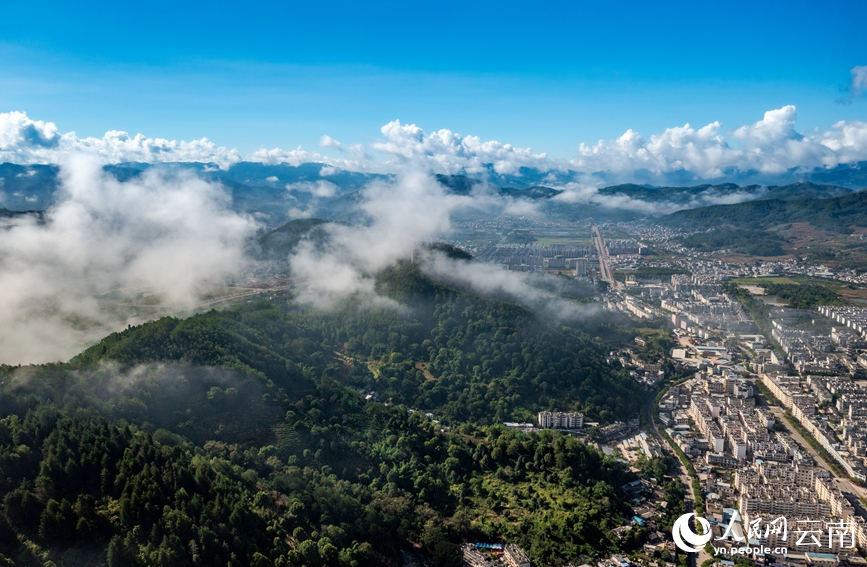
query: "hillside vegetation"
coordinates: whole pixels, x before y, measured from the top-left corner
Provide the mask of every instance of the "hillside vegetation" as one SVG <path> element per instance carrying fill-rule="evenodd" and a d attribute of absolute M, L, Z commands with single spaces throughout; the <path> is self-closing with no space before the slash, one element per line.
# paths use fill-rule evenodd
<path fill-rule="evenodd" d="M 783 247 L 787 241 L 775 233 L 763 230 L 741 229 L 722 229 L 709 232 L 696 233 L 680 240 L 683 245 L 700 251 L 729 250 L 737 253 L 755 256 L 779 256 L 785 254 Z"/>
<path fill-rule="evenodd" d="M 663 225 L 689 228 L 715 226 L 739 228 L 765 228 L 794 223 L 807 223 L 818 229 L 831 232 L 844 233 L 851 232 L 851 226 L 867 227 L 867 192 L 859 192 L 848 195 L 825 199 L 801 199 L 786 201 L 776 199 L 752 201 L 731 205 L 718 205 L 687 210 L 682 210 L 660 218 L 656 222 Z"/>
<path fill-rule="evenodd" d="M 249 252 L 255 259 L 283 262 L 287 261 L 289 255 L 296 251 L 300 242 L 307 241 L 317 247 L 326 243 L 329 237 L 326 227 L 328 223 L 322 219 L 312 218 L 292 220 L 271 231 L 265 232 L 248 245 Z"/>
<path fill-rule="evenodd" d="M 612 322 L 582 321 L 579 329 L 545 320 L 521 306 L 448 287 L 422 274 L 417 264 L 400 264 L 379 277 L 378 290 L 405 305 L 400 311 L 351 302 L 335 312 L 311 311 L 277 299 L 181 320 L 168 318 L 113 334 L 66 364 L 0 369 L 0 473 L 0 560 L 21 565 L 142 565 L 337 566 L 396 565 L 400 550 L 412 553 L 411 541 L 436 565 L 461 565 L 458 540 L 505 537 L 522 545 L 541 565 L 554 565 L 623 546 L 608 535 L 630 512 L 616 487 L 633 478 L 622 466 L 572 438 L 551 431 L 528 435 L 495 425 L 505 419 L 530 419 L 537 409 L 578 409 L 605 421 L 632 415 L 641 405 L 642 393 L 626 374 L 605 364 L 602 357 L 612 343 L 631 339 L 635 330 Z"/>

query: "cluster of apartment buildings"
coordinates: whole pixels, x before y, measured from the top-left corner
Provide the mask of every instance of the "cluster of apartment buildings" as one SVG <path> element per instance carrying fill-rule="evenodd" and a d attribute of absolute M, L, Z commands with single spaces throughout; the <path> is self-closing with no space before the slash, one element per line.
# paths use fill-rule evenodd
<path fill-rule="evenodd" d="M 860 334 L 862 338 L 867 339 L 867 308 L 853 307 L 840 307 L 824 306 L 819 308 L 819 312 L 827 317 Z"/>
<path fill-rule="evenodd" d="M 809 375 L 805 378 L 798 376 L 788 376 L 781 373 L 762 374 L 762 382 L 775 397 L 788 409 L 794 417 L 846 471 L 853 478 L 867 481 L 867 407 L 867 393 L 855 382 L 847 378 Z M 836 404 L 831 403 L 836 396 Z"/>
<path fill-rule="evenodd" d="M 587 276 L 588 258 L 595 258 L 595 247 L 574 243 L 573 244 L 544 246 L 536 244 L 502 244 L 483 248 L 477 252 L 477 258 L 481 261 L 502 265 L 510 271 L 543 271 L 547 269 L 574 269 L 580 271 L 582 276 Z"/>
<path fill-rule="evenodd" d="M 649 319 L 663 315 L 660 311 L 647 304 L 635 297 L 615 291 L 609 295 L 605 304 L 607 309 L 614 311 L 617 310 L 629 313 L 640 319 Z"/>
<path fill-rule="evenodd" d="M 671 277 L 670 289 L 661 296 L 661 307 L 670 312 L 675 327 L 686 330 L 695 325 L 711 330 L 718 330 L 722 332 L 752 332 L 756 329 L 755 324 L 739 303 L 728 295 L 722 292 L 722 287 L 718 280 L 709 276 L 696 275 L 688 276 L 676 274 Z"/>
<path fill-rule="evenodd" d="M 609 254 L 613 256 L 622 255 L 640 255 L 647 252 L 649 250 L 634 239 L 605 239 L 605 245 Z"/>
<path fill-rule="evenodd" d="M 772 326 L 771 331 L 772 338 L 779 344 L 791 364 L 801 373 L 818 372 L 844 373 L 848 372 L 844 359 L 835 354 L 838 350 L 837 344 L 827 332 L 816 332 L 816 313 L 811 311 L 785 308 L 771 309 L 769 314 Z M 844 334 L 833 329 L 832 334 L 840 339 Z M 801 323 L 802 328 L 796 328 L 795 323 Z M 851 348 L 857 345 L 853 342 Z"/>
<path fill-rule="evenodd" d="M 814 466 L 771 462 L 756 462 L 749 467 L 737 471 L 734 476 L 733 488 L 739 493 L 738 508 L 748 535 L 752 535 L 764 545 L 771 547 L 783 547 L 800 552 L 838 552 L 853 551 L 855 547 L 867 548 L 867 522 L 856 514 L 852 504 L 836 486 L 827 471 Z M 785 526 L 786 530 L 759 529 L 750 534 L 749 526 L 777 520 L 778 527 Z M 809 532 L 809 537 L 800 537 L 805 532 Z M 841 528 L 835 531 L 835 525 Z"/>
<path fill-rule="evenodd" d="M 736 277 L 762 277 L 791 274 L 813 277 L 826 278 L 858 284 L 867 284 L 867 273 L 853 269 L 841 268 L 830 268 L 824 265 L 813 265 L 798 258 L 793 258 L 769 261 L 752 259 L 741 262 L 724 262 L 713 257 L 720 255 L 720 251 L 700 252 L 683 246 L 679 241 L 685 236 L 694 232 L 667 227 L 647 226 L 633 229 L 633 233 L 643 241 L 651 243 L 654 247 L 684 255 L 686 261 L 680 262 L 694 273 L 699 273 L 702 265 L 714 264 L 719 266 L 719 275 L 728 275 Z"/>
<path fill-rule="evenodd" d="M 737 467 L 749 458 L 782 461 L 790 458 L 786 446 L 777 439 L 776 433 L 769 430 L 774 424 L 774 417 L 767 410 L 756 408 L 751 381 L 718 367 L 697 373 L 696 378 L 672 390 L 660 406 L 660 419 L 671 431 L 671 435 L 686 454 L 711 466 Z M 691 434 L 690 419 L 695 426 L 698 435 Z"/>
<path fill-rule="evenodd" d="M 828 471 L 817 466 L 814 460 L 803 452 L 788 432 L 776 430 L 774 413 L 755 406 L 752 379 L 725 373 L 724 369 L 719 372 L 699 372 L 696 377 L 670 390 L 660 403 L 660 417 L 674 441 L 695 464 L 706 501 L 706 517 L 711 522 L 715 537 L 730 535 L 747 537 L 753 545 L 788 548 L 791 553 L 853 553 L 855 546 L 867 548 L 867 521 L 857 515 L 851 502 L 837 486 Z M 762 381 L 795 415 L 815 415 L 816 397 L 802 389 L 799 376 L 762 375 Z M 836 377 L 810 376 L 810 384 L 827 392 L 851 415 L 867 414 L 867 395 L 860 393 L 853 381 Z M 786 524 L 788 532 L 767 528 L 771 521 Z M 740 519 L 733 534 L 726 532 L 738 514 Z M 853 438 L 862 431 L 851 424 Z M 867 455 L 867 442 L 861 448 Z M 810 538 L 800 538 L 808 531 Z"/>
<path fill-rule="evenodd" d="M 699 370 L 693 379 L 672 388 L 659 404 L 659 416 L 669 435 L 695 466 L 705 501 L 707 518 L 712 521 L 715 535 L 721 536 L 734 514 L 744 516 L 738 527 L 752 542 L 772 547 L 787 547 L 791 555 L 788 559 L 766 558 L 766 562 L 831 565 L 864 563 L 851 547 L 867 548 L 866 522 L 853 511 L 854 496 L 841 492 L 829 471 L 822 469 L 768 409 L 756 408 L 752 388 L 759 379 L 853 479 L 867 480 L 867 393 L 858 381 L 867 365 L 867 308 L 824 307 L 814 311 L 791 309 L 770 303 L 771 327 L 767 338 L 756 333 L 758 328 L 737 301 L 723 293 L 722 282 L 733 277 L 774 275 L 804 268 L 795 262 L 732 264 L 691 254 L 674 262 L 692 273 L 672 276 L 669 284 L 637 284 L 629 290 L 647 302 L 635 301 L 647 309 L 653 303 L 670 315 L 679 345 L 671 352 L 675 362 Z M 789 521 L 789 540 L 781 540 L 781 532 L 750 534 L 750 525 L 784 516 Z M 807 526 L 816 533 L 811 545 L 794 545 Z M 845 525 L 849 540 L 841 536 L 839 526 Z"/>

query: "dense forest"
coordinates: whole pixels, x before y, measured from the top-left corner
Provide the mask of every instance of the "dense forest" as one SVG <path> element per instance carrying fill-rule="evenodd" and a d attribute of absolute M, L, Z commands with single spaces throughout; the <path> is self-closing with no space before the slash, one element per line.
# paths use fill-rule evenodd
<path fill-rule="evenodd" d="M 681 243 L 687 247 L 706 252 L 725 249 L 738 253 L 753 256 L 779 256 L 785 254 L 783 247 L 786 241 L 778 235 L 770 231 L 745 229 L 724 229 L 697 233 L 681 239 Z"/>
<path fill-rule="evenodd" d="M 764 288 L 766 293 L 786 301 L 789 307 L 800 309 L 812 309 L 824 305 L 843 305 L 847 303 L 836 292 L 826 286 L 815 284 L 787 284 L 761 283 L 757 284 Z"/>
<path fill-rule="evenodd" d="M 752 201 L 729 205 L 717 205 L 687 210 L 682 210 L 660 218 L 656 222 L 667 226 L 690 227 L 704 227 L 711 226 L 758 229 L 799 222 L 807 223 L 818 229 L 839 233 L 850 233 L 852 226 L 867 226 L 867 192 L 862 191 L 853 194 L 824 199 L 805 199 L 787 200 L 773 199 Z"/>
<path fill-rule="evenodd" d="M 705 184 L 694 186 L 665 186 L 659 187 L 648 185 L 625 184 L 599 188 L 599 195 L 623 196 L 647 202 L 670 202 L 693 207 L 699 204 L 717 199 L 726 198 L 766 200 L 771 199 L 785 200 L 806 199 L 822 199 L 842 196 L 854 192 L 851 189 L 834 185 L 819 184 L 807 181 L 780 186 L 764 186 L 755 184 L 742 186 L 732 183 L 724 183 L 715 185 Z"/>
<path fill-rule="evenodd" d="M 625 372 L 604 364 L 606 349 L 635 335 L 626 322 L 589 318 L 570 325 L 548 320 L 515 303 L 476 295 L 430 279 L 414 264 L 399 264 L 378 277 L 378 291 L 403 305 L 400 309 L 377 307 L 355 300 L 328 312 L 303 308 L 282 296 L 181 320 L 166 318 L 114 334 L 65 364 L 0 369 L 0 562 L 4 565 L 197 565 L 310 566 L 398 565 L 401 553 L 422 554 L 436 565 L 461 565 L 457 542 L 474 538 L 505 538 L 521 545 L 539 564 L 555 564 L 629 545 L 611 540 L 610 529 L 623 523 L 629 511 L 617 487 L 634 478 L 623 466 L 567 435 L 549 431 L 530 435 L 497 425 L 505 420 L 530 420 L 539 409 L 580 410 L 604 422 L 636 414 L 644 394 Z"/>

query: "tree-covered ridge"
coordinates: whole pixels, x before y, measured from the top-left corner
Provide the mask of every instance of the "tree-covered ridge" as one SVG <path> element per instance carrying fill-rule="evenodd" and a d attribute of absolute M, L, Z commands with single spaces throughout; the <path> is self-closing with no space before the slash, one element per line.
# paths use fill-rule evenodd
<path fill-rule="evenodd" d="M 733 195 L 741 195 L 763 200 L 772 199 L 786 200 L 803 199 L 821 199 L 842 196 L 853 192 L 851 189 L 834 185 L 820 184 L 807 181 L 794 183 L 782 186 L 765 186 L 754 184 L 746 186 L 739 186 L 733 183 L 711 184 L 704 184 L 690 187 L 680 186 L 657 187 L 645 185 L 625 184 L 600 188 L 599 195 L 621 195 L 650 202 L 663 201 L 683 201 L 684 206 L 696 202 L 700 202 L 701 198 L 710 196 L 718 198 Z"/>
<path fill-rule="evenodd" d="M 315 246 L 320 247 L 329 241 L 329 235 L 327 231 L 328 222 L 314 217 L 292 220 L 271 231 L 264 233 L 248 246 L 250 252 L 256 259 L 264 259 L 281 262 L 285 262 L 290 255 L 296 251 L 300 243 L 306 241 Z"/>
<path fill-rule="evenodd" d="M 412 552 L 412 541 L 436 565 L 460 565 L 458 541 L 504 538 L 522 545 L 539 564 L 558 564 L 622 546 L 608 535 L 629 513 L 617 488 L 633 477 L 620 464 L 572 438 L 552 431 L 529 435 L 491 424 L 507 419 L 531 418 L 536 409 L 579 409 L 603 419 L 623 418 L 640 405 L 641 394 L 625 374 L 604 364 L 602 356 L 612 343 L 634 337 L 632 328 L 590 318 L 573 327 L 548 320 L 515 303 L 475 295 L 425 277 L 415 264 L 401 264 L 380 275 L 376 288 L 403 306 L 383 308 L 352 302 L 335 311 L 319 312 L 274 299 L 182 320 L 168 318 L 115 333 L 66 364 L 0 370 L 0 563 L 8 559 L 20 565 L 182 565 L 325 566 L 396 565 L 401 552 Z M 432 410 L 441 424 L 423 415 Z"/>
<path fill-rule="evenodd" d="M 789 223 L 806 222 L 819 229 L 841 233 L 851 232 L 851 226 L 867 226 L 867 192 L 863 191 L 848 195 L 825 199 L 800 199 L 788 201 L 775 199 L 751 201 L 732 205 L 719 205 L 679 211 L 656 220 L 661 225 L 687 227 L 728 226 L 738 228 L 765 228 Z"/>
<path fill-rule="evenodd" d="M 696 233 L 681 239 L 681 243 L 685 246 L 701 251 L 730 250 L 734 252 L 754 256 L 779 256 L 785 254 L 783 247 L 787 242 L 777 234 L 769 231 L 745 229 L 722 229 L 709 232 Z"/>
<path fill-rule="evenodd" d="M 309 386 L 305 371 L 315 374 L 330 366 L 340 367 L 344 384 L 376 392 L 383 399 L 435 412 L 448 421 L 486 423 L 532 418 L 532 414 L 544 409 L 581 411 L 607 421 L 637 412 L 639 389 L 626 373 L 603 362 L 609 339 L 628 341 L 629 329 L 589 318 L 580 325 L 593 331 L 595 338 L 577 328 L 544 319 L 518 304 L 473 295 L 444 285 L 422 274 L 417 264 L 401 264 L 379 276 L 377 290 L 408 306 L 405 310 L 346 305 L 328 313 L 268 304 L 222 312 L 213 312 L 181 321 L 168 318 L 112 335 L 72 360 L 75 366 L 86 367 L 106 359 L 128 364 L 170 360 L 250 371 L 261 377 L 269 395 L 278 401 Z"/>
<path fill-rule="evenodd" d="M 141 427 L 101 415 L 109 406 L 59 409 L 52 401 L 0 419 L 0 490 L 4 495 L 0 517 L 0 562 L 10 558 L 20 565 L 75 565 L 287 565 L 330 566 L 393 565 L 400 551 L 416 541 L 436 565 L 461 565 L 456 542 L 467 537 L 507 537 L 522 544 L 543 563 L 575 559 L 579 553 L 615 549 L 607 534 L 627 511 L 614 488 L 631 478 L 622 466 L 571 438 L 549 431 L 539 435 L 464 426 L 445 434 L 417 412 L 410 415 L 405 408 L 361 403 L 360 397 L 323 378 L 315 394 L 296 402 L 266 445 L 208 440 L 202 447 L 144 421 Z M 530 511 L 502 493 L 505 479 L 513 490 L 537 492 Z M 26 386 L 17 388 L 13 399 L 32 394 Z"/>

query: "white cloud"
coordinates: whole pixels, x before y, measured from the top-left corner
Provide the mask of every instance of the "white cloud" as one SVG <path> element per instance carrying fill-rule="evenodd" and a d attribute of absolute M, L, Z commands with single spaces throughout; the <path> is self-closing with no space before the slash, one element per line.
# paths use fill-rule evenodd
<path fill-rule="evenodd" d="M 348 154 L 348 159 L 331 157 L 315 152 L 309 152 L 299 147 L 294 150 L 284 150 L 280 148 L 267 149 L 262 148 L 252 153 L 247 159 L 251 161 L 270 165 L 287 164 L 296 167 L 305 163 L 321 163 L 326 165 L 322 169 L 327 171 L 321 175 L 333 174 L 339 169 L 354 171 L 379 171 L 383 169 L 383 165 L 372 163 L 361 145 L 354 145 L 347 148 L 341 145 L 337 141 L 333 141 L 336 145 L 329 146 Z M 330 170 L 325 169 L 330 166 Z"/>
<path fill-rule="evenodd" d="M 487 171 L 486 165 L 490 163 L 498 174 L 516 174 L 521 166 L 544 169 L 557 168 L 558 163 L 548 159 L 544 153 L 533 154 L 529 148 L 516 148 L 511 145 L 493 141 L 482 142 L 480 138 L 475 136 L 464 137 L 445 128 L 429 134 L 414 124 L 402 125 L 398 119 L 382 126 L 381 131 L 386 139 L 371 143 L 371 149 L 393 156 L 400 165 L 410 163 L 436 173 L 452 174 L 461 172 L 476 173 Z"/>
<path fill-rule="evenodd" d="M 320 140 L 320 147 L 335 149 L 349 157 L 350 161 L 357 163 L 362 163 L 369 162 L 371 158 L 367 152 L 366 148 L 361 144 L 346 145 L 335 139 L 327 135 L 323 135 Z"/>
<path fill-rule="evenodd" d="M 318 180 L 314 182 L 299 182 L 285 185 L 288 191 L 293 191 L 306 192 L 311 194 L 315 197 L 324 198 L 330 198 L 337 194 L 338 187 L 334 184 L 328 181 L 322 180 Z"/>
<path fill-rule="evenodd" d="M 122 324 L 112 306 L 96 300 L 109 292 L 138 289 L 154 293 L 168 310 L 186 308 L 196 303 L 204 287 L 244 268 L 244 241 L 255 232 L 256 222 L 229 210 L 229 197 L 220 186 L 203 181 L 189 173 L 173 176 L 150 170 L 140 177 L 123 183 L 102 172 L 99 160 L 92 156 L 75 156 L 61 164 L 61 185 L 56 204 L 47 211 L 44 224 L 28 217 L 11 220 L 0 234 L 0 363 L 40 362 L 67 358 Z"/>
<path fill-rule="evenodd" d="M 732 137 L 747 141 L 754 145 L 772 144 L 791 139 L 799 139 L 800 137 L 794 129 L 797 113 L 795 106 L 789 105 L 782 108 L 765 112 L 763 119 L 752 125 L 741 126 L 732 132 Z"/>
<path fill-rule="evenodd" d="M 689 124 L 672 128 L 651 137 L 649 142 L 631 130 L 618 139 L 610 142 L 601 141 L 593 146 L 581 145 L 578 157 L 571 162 L 574 168 L 583 172 L 611 172 L 627 175 L 641 169 L 660 175 L 681 171 L 693 174 L 696 179 L 715 179 L 734 173 L 754 171 L 765 173 L 780 173 L 792 168 L 832 167 L 838 164 L 867 159 L 867 146 L 863 143 L 867 132 L 867 123 L 855 121 L 840 121 L 830 130 L 813 132 L 803 135 L 794 130 L 797 114 L 795 106 L 789 105 L 779 109 L 767 111 L 762 119 L 753 124 L 738 127 L 730 133 L 732 144 L 720 133 L 721 123 L 714 122 L 695 131 Z"/>
<path fill-rule="evenodd" d="M 30 149 L 41 150 L 57 147 L 60 139 L 56 124 L 30 120 L 24 112 L 11 112 L 9 113 L 0 113 L 0 152 Z"/>
<path fill-rule="evenodd" d="M 828 148 L 833 152 L 839 163 L 844 163 L 863 160 L 867 150 L 867 122 L 855 121 L 840 121 L 834 125 L 832 130 L 816 134 L 816 139 L 824 146 Z"/>
<path fill-rule="evenodd" d="M 505 296 L 512 300 L 516 300 L 554 319 L 563 321 L 576 320 L 600 312 L 599 304 L 581 305 L 561 298 L 550 292 L 531 285 L 533 279 L 540 277 L 536 274 L 507 271 L 500 266 L 477 262 L 455 261 L 437 252 L 426 256 L 422 264 L 422 270 L 436 279 L 462 286 L 468 286 L 477 292 L 486 295 Z"/>
<path fill-rule="evenodd" d="M 296 149 L 287 151 L 279 148 L 269 149 L 262 148 L 254 152 L 250 157 L 250 161 L 262 163 L 268 165 L 289 164 L 287 165 L 297 166 L 304 163 L 322 161 L 323 156 L 315 152 L 311 153 L 304 150 L 303 151 L 300 146 Z"/>
<path fill-rule="evenodd" d="M 336 149 L 342 148 L 342 144 L 338 141 L 334 139 L 327 135 L 323 135 L 320 140 L 320 147 L 328 147 Z"/>
<path fill-rule="evenodd" d="M 59 163 L 72 153 L 84 153 L 94 155 L 104 163 L 137 162 L 155 163 L 160 162 L 213 162 L 224 168 L 242 159 L 237 151 L 218 146 L 206 138 L 189 141 L 179 141 L 147 137 L 141 134 L 132 136 L 122 131 L 109 131 L 101 138 L 79 138 L 73 131 L 61 135 L 55 123 L 31 120 L 24 112 L 0 113 L 0 161 L 22 164 L 41 163 Z"/>
<path fill-rule="evenodd" d="M 380 128 L 383 137 L 367 145 L 345 144 L 325 134 L 319 146 L 339 152 L 338 158 L 299 148 L 291 150 L 261 148 L 245 158 L 259 163 L 299 165 L 313 162 L 323 164 L 319 175 L 326 176 L 341 170 L 392 174 L 409 167 L 436 173 L 483 175 L 490 171 L 500 174 L 519 175 L 522 167 L 550 173 L 545 183 L 593 180 L 596 173 L 609 180 L 665 182 L 666 175 L 679 174 L 678 179 L 713 180 L 756 172 L 773 175 L 794 168 L 830 167 L 867 159 L 867 121 L 841 121 L 827 129 L 802 132 L 796 131 L 797 110 L 793 104 L 765 112 L 761 120 L 726 130 L 718 120 L 697 128 L 687 123 L 646 137 L 631 129 L 618 138 L 589 145 L 582 143 L 575 157 L 569 160 L 554 159 L 526 148 L 442 129 L 428 133 L 418 126 L 394 120 Z M 0 160 L 23 164 L 60 162 L 68 153 L 83 152 L 97 156 L 104 164 L 128 161 L 155 162 L 210 162 L 224 168 L 243 159 L 236 150 L 218 146 L 206 138 L 185 142 L 110 131 L 101 138 L 80 138 L 73 132 L 61 133 L 54 123 L 32 120 L 21 112 L 0 113 Z M 866 92 L 867 66 L 852 69 L 852 92 Z M 368 149 L 385 156 L 385 161 L 372 158 Z"/>
<path fill-rule="evenodd" d="M 859 96 L 867 91 L 867 65 L 863 66 L 856 66 L 852 68 L 850 72 L 852 77 L 850 88 L 854 95 L 855 96 Z"/>
<path fill-rule="evenodd" d="M 373 181 L 362 190 L 360 208 L 367 216 L 366 222 L 352 225 L 336 224 L 322 225 L 331 238 L 323 244 L 304 240 L 289 259 L 292 273 L 297 279 L 298 300 L 327 308 L 339 303 L 341 299 L 352 296 L 374 305 L 400 306 L 376 292 L 374 282 L 375 274 L 401 259 L 407 260 L 414 255 L 422 270 L 442 280 L 471 288 L 481 293 L 503 295 L 536 308 L 555 318 L 565 320 L 586 316 L 592 309 L 559 299 L 552 294 L 532 287 L 530 275 L 507 272 L 498 266 L 451 260 L 438 253 L 424 252 L 424 243 L 433 241 L 451 230 L 453 214 L 468 208 L 483 211 L 498 208 L 521 207 L 528 202 L 502 198 L 482 190 L 466 195 L 454 195 L 426 172 L 409 168 L 390 181 Z"/>
<path fill-rule="evenodd" d="M 579 183 L 569 183 L 559 187 L 562 192 L 551 199 L 555 201 L 571 204 L 585 203 L 598 205 L 610 209 L 627 210 L 645 213 L 667 214 L 681 209 L 698 207 L 719 204 L 732 204 L 756 198 L 760 191 L 751 193 L 746 191 L 723 192 L 713 189 L 708 189 L 690 197 L 679 196 L 675 199 L 666 201 L 656 200 L 649 202 L 622 194 L 600 194 L 598 187 L 594 185 Z"/>
<path fill-rule="evenodd" d="M 688 124 L 667 129 L 646 139 L 631 129 L 615 140 L 600 141 L 594 145 L 581 144 L 577 156 L 570 161 L 551 159 L 544 154 L 494 141 L 483 142 L 477 136 L 462 136 L 444 128 L 429 134 L 416 125 L 403 125 L 397 120 L 382 127 L 384 138 L 370 144 L 371 148 L 392 157 L 391 163 L 395 168 L 409 164 L 437 173 L 484 173 L 490 165 L 499 174 L 517 174 L 522 167 L 554 172 L 574 171 L 580 175 L 603 173 L 629 180 L 641 171 L 660 177 L 679 172 L 690 174 L 694 180 L 715 180 L 734 174 L 757 172 L 768 174 L 781 173 L 793 168 L 828 167 L 867 159 L 867 123 L 843 120 L 827 130 L 801 134 L 795 128 L 797 112 L 794 104 L 767 111 L 758 122 L 734 128 L 726 134 L 722 124 L 717 120 L 697 129 Z"/>
<path fill-rule="evenodd" d="M 319 305 L 327 305 L 340 298 L 359 293 L 373 298 L 373 274 L 390 265 L 399 258 L 408 258 L 416 247 L 450 230 L 452 212 L 463 207 L 475 205 L 474 197 L 448 194 L 442 185 L 424 173 L 411 169 L 400 173 L 394 181 L 373 181 L 362 190 L 360 208 L 369 218 L 369 222 L 356 225 L 331 224 L 324 227 L 330 234 L 330 240 L 323 250 L 309 242 L 303 243 L 290 259 L 293 274 L 300 279 L 300 299 Z"/>

